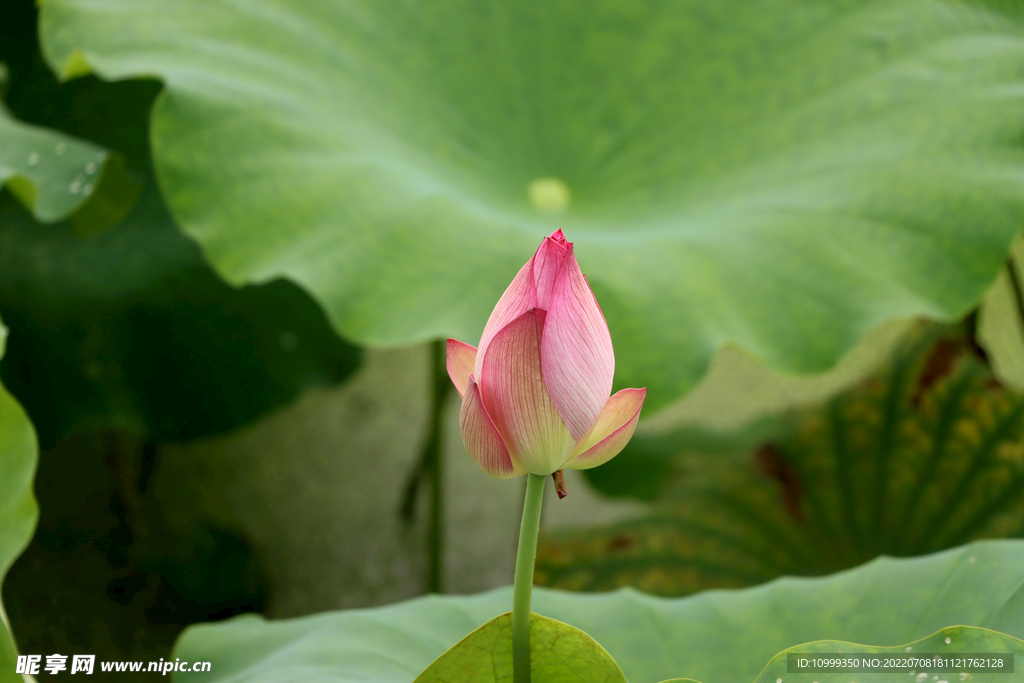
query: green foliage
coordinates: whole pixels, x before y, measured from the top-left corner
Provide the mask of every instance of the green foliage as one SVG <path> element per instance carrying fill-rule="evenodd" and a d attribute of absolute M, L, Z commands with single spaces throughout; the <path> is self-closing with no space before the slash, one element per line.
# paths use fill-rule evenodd
<path fill-rule="evenodd" d="M 142 190 L 142 186 L 129 170 L 125 157 L 116 151 L 125 134 L 135 134 L 135 127 L 123 125 L 135 112 L 118 98 L 106 102 L 81 96 L 97 92 L 88 81 L 73 88 L 64 88 L 57 107 L 54 96 L 61 88 L 38 55 L 36 9 L 29 0 L 10 0 L 0 10 L 0 87 L 8 107 L 0 106 L 0 188 L 4 185 L 31 211 L 37 220 L 48 223 L 69 217 L 78 231 L 84 233 L 100 232 L 114 225 L 123 218 Z M 126 92 L 124 87 L 100 87 L 104 95 Z M 121 131 L 113 135 L 105 134 L 112 129 Z"/>
<path fill-rule="evenodd" d="M 188 439 L 229 430 L 293 399 L 305 387 L 339 381 L 351 374 L 358 362 L 357 350 L 335 337 L 317 306 L 294 286 L 282 281 L 236 290 L 224 284 L 209 268 L 194 244 L 176 229 L 153 182 L 144 198 L 119 226 L 107 234 L 96 234 L 118 214 L 117 189 L 88 203 L 66 223 L 42 229 L 0 196 L 0 306 L 12 330 L 9 355 L 0 372 L 32 417 L 46 449 L 74 428 L 102 430 L 112 426 L 157 442 Z M 136 177 L 129 189 L 137 193 L 149 172 L 148 113 L 159 86 L 155 82 L 137 81 L 109 84 L 92 77 L 61 85 L 43 63 L 35 39 L 35 9 L 30 1 L 4 5 L 0 53 L 10 64 L 9 105 L 21 117 L 94 139 L 119 151 L 106 166 Z"/>
<path fill-rule="evenodd" d="M 129 179 L 123 158 L 89 142 L 52 130 L 20 122 L 11 117 L 0 104 L 0 187 L 5 186 L 40 222 L 51 223 L 79 212 L 73 220 L 81 232 L 99 232 L 115 224 L 122 219 L 141 191 L 141 185 Z"/>
<path fill-rule="evenodd" d="M 32 491 L 33 478 L 37 460 L 37 444 L 32 427 L 18 403 L 0 385 L 0 584 L 14 561 L 28 543 L 36 523 L 38 510 Z M 21 677 L 14 674 L 15 647 L 8 630 L 9 626 L 0 603 L 0 655 L 0 682 L 19 681 Z M 7 330 L 0 323 L 0 357 L 2 357 Z"/>
<path fill-rule="evenodd" d="M 705 683 L 752 682 L 777 653 L 803 643 L 824 639 L 892 645 L 911 643 L 952 625 L 979 626 L 1020 638 L 1024 633 L 1021 584 L 1024 579 L 1024 541 L 988 541 L 926 557 L 911 559 L 879 558 L 857 569 L 824 578 L 779 580 L 760 587 L 674 599 L 652 597 L 627 589 L 600 595 L 582 595 L 536 588 L 534 611 L 586 631 L 618 662 L 627 680 L 642 683 L 684 675 Z M 407 683 L 464 636 L 506 610 L 511 603 L 510 588 L 473 596 L 431 596 L 380 608 L 323 614 L 299 619 L 269 622 L 250 615 L 215 624 L 193 626 L 184 632 L 173 655 L 183 660 L 217 662 L 209 673 L 177 674 L 178 682 L 227 683 L 320 679 L 364 683 Z"/>
<path fill-rule="evenodd" d="M 587 634 L 567 624 L 532 613 L 530 622 L 531 670 L 533 683 L 585 683 L 601 681 L 608 683 L 626 683 L 621 670 L 605 650 Z M 414 683 L 507 683 L 513 680 L 512 655 L 511 612 L 493 619 L 475 630 L 434 661 L 415 679 Z"/>
<path fill-rule="evenodd" d="M 776 683 L 780 680 L 804 682 L 847 683 L 852 678 L 849 672 L 790 672 L 788 659 L 790 655 L 808 658 L 815 655 L 828 659 L 851 658 L 854 653 L 880 659 L 903 659 L 927 654 L 954 659 L 970 657 L 970 653 L 987 653 L 1005 655 L 1010 671 L 976 673 L 972 676 L 996 683 L 1012 683 L 1020 679 L 1013 664 L 1015 657 L 1024 656 L 1024 641 L 993 631 L 975 627 L 953 626 L 907 645 L 882 647 L 832 640 L 821 640 L 796 646 L 776 655 L 756 679 L 755 683 Z M 618 667 L 603 648 L 583 632 L 556 621 L 535 615 L 531 624 L 534 649 L 531 678 L 534 683 L 625 681 Z M 413 683 L 487 683 L 512 680 L 510 625 L 509 615 L 502 615 L 480 627 L 432 663 Z M 908 674 L 936 681 L 956 677 L 965 681 L 972 670 L 968 665 L 954 670 L 915 665 L 911 671 L 870 672 L 871 680 L 881 683 L 904 683 Z M 555 641 L 559 657 L 552 660 L 552 649 L 545 647 L 549 641 Z M 691 679 L 673 679 L 662 683 L 699 683 Z"/>
<path fill-rule="evenodd" d="M 954 321 L 976 302 L 998 271 L 1024 210 L 1018 180 L 1024 156 L 1019 144 L 1024 94 L 1016 87 L 1024 62 L 1024 18 L 1016 4 L 971 0 L 876 0 L 664 3 L 604 0 L 581 12 L 574 2 L 482 4 L 467 0 L 421 4 L 394 1 L 240 3 L 216 0 L 186 9 L 176 0 L 143 3 L 49 0 L 42 7 L 41 30 L 48 62 L 66 78 L 91 70 L 105 79 L 160 76 L 166 87 L 152 110 L 153 159 L 171 212 L 226 281 L 239 284 L 286 276 L 310 291 L 345 338 L 368 345 L 399 345 L 444 335 L 474 341 L 498 295 L 544 235 L 559 226 L 574 240 L 616 341 L 620 385 L 649 387 L 648 412 L 685 393 L 703 373 L 715 348 L 730 339 L 777 369 L 809 371 L 827 368 L 876 322 L 909 314 Z M 560 203 L 529 199 L 535 180 L 555 178 L 569 190 L 565 213 L 545 213 Z"/>
<path fill-rule="evenodd" d="M 204 519 L 167 529 L 167 517 L 190 513 L 186 493 L 196 489 L 196 477 L 184 483 L 183 502 L 172 509 L 152 497 L 156 476 L 149 473 L 165 464 L 162 454 L 121 432 L 109 430 L 64 438 L 52 449 L 42 451 L 35 484 L 41 515 L 31 542 L 9 572 L 3 587 L 5 604 L 23 653 L 94 653 L 99 660 L 155 660 L 168 657 L 174 640 L 185 624 L 222 618 L 238 613 L 263 609 L 267 604 L 261 566 L 245 537 Z"/>
<path fill-rule="evenodd" d="M 1024 654 L 1024 641 L 993 631 L 975 627 L 953 626 L 907 645 L 882 647 L 832 640 L 821 640 L 796 646 L 776 655 L 757 678 L 757 683 L 775 683 L 779 680 L 801 681 L 813 679 L 827 683 L 848 683 L 850 673 L 811 672 L 794 674 L 788 670 L 789 654 L 805 657 L 812 655 L 827 658 L 851 657 L 855 653 L 883 659 L 889 658 L 900 659 L 928 654 L 953 659 L 967 657 L 972 653 L 1004 654 L 1009 662 Z M 566 624 L 534 614 L 531 620 L 532 683 L 570 683 L 626 682 L 619 667 L 603 648 L 587 634 Z M 415 679 L 414 683 L 494 683 L 512 680 L 511 614 L 504 614 L 479 627 L 442 655 Z M 994 683 L 1010 683 L 1018 680 L 1020 674 L 1011 666 L 1009 672 L 983 673 L 978 676 Z M 871 679 L 882 683 L 902 683 L 907 674 L 905 670 L 871 674 Z M 944 670 L 940 667 L 934 680 L 960 675 L 959 671 Z M 916 665 L 910 675 L 929 674 L 934 670 Z M 684 683 L 694 679 L 673 679 L 662 683 Z"/>
<path fill-rule="evenodd" d="M 663 432 L 649 432 L 634 437 L 621 454 L 601 467 L 582 471 L 588 482 L 601 493 L 611 497 L 630 498 L 645 501 L 654 501 L 672 494 L 671 487 L 678 478 L 678 460 L 681 452 L 701 454 L 703 460 L 708 460 L 710 469 L 714 469 L 716 461 L 746 450 L 752 445 L 773 437 L 785 428 L 786 419 L 773 412 L 761 416 L 753 421 L 727 432 L 717 431 L 703 426 L 685 425 Z M 722 393 L 741 391 L 741 386 L 725 386 Z M 703 464 L 695 469 L 705 469 Z"/>
<path fill-rule="evenodd" d="M 831 573 L 881 554 L 916 556 L 981 538 L 1020 536 L 1024 530 L 1024 398 L 999 384 L 964 335 L 927 328 L 910 337 L 883 372 L 796 419 L 787 436 L 765 443 L 751 455 L 748 450 L 714 456 L 689 454 L 690 435 L 684 432 L 634 441 L 629 448 L 642 455 L 639 463 L 660 462 L 671 483 L 664 486 L 650 515 L 603 528 L 569 530 L 546 537 L 538 553 L 538 579 L 544 585 L 581 590 L 603 590 L 627 584 L 660 594 L 680 595 L 711 587 L 749 585 L 781 575 Z M 630 487 L 632 453 L 620 454 L 621 489 Z"/>
<path fill-rule="evenodd" d="M 32 558 L 91 558 L 93 569 L 125 568 L 125 584 L 107 594 L 134 615 L 164 607 L 158 585 L 205 609 L 208 600 L 259 597 L 259 563 L 231 532 L 200 528 L 196 534 L 149 524 L 142 456 L 154 444 L 227 431 L 293 398 L 306 387 L 348 377 L 358 357 L 328 326 L 357 343 L 394 347 L 449 334 L 473 342 L 498 295 L 544 233 L 563 227 L 573 239 L 617 341 L 620 383 L 651 388 L 649 412 L 688 391 L 726 340 L 782 371 L 824 369 L 882 319 L 912 315 L 952 321 L 977 304 L 1019 228 L 1024 14 L 1015 4 L 990 0 L 790 0 L 657 3 L 601 0 L 583 13 L 575 3 L 361 0 L 344 3 L 293 2 L 46 0 L 41 27 L 48 63 L 73 83 L 57 85 L 34 58 L 13 63 L 8 116 L 0 124 L 1 181 L 44 221 L 78 212 L 68 222 L 42 230 L 6 199 L 0 199 L 0 308 L 14 331 L 2 376 L 36 420 L 53 453 L 73 453 L 76 430 L 113 441 L 117 471 L 92 466 L 83 495 L 106 499 L 109 514 L 65 535 L 57 504 Z M 591 474 L 608 491 L 658 501 L 659 515 L 566 545 L 541 568 L 569 586 L 608 587 L 629 579 L 663 593 L 844 568 L 882 552 L 914 554 L 985 536 L 1024 531 L 1023 400 L 1003 388 L 957 344 L 908 351 L 888 377 L 843 396 L 757 455 L 761 474 L 734 456 L 693 467 L 667 437 L 631 459 L 632 476 Z M 882 560 L 823 580 L 782 580 L 757 589 L 669 601 L 628 592 L 586 597 L 538 590 L 537 609 L 593 633 L 637 682 L 684 674 L 705 682 L 752 680 L 780 650 L 822 638 L 900 646 L 925 636 L 1019 650 L 1023 545 L 988 542 L 913 561 Z M 248 618 L 190 629 L 178 646 L 182 659 L 215 662 L 204 681 L 336 678 L 353 681 L 409 680 L 440 655 L 421 680 L 504 680 L 507 624 L 507 591 L 469 598 L 439 598 L 278 623 Z M 576 669 L 537 680 L 622 678 L 601 647 L 573 627 L 538 621 L 552 647 L 535 655 Z M 70 177 L 54 160 L 70 156 L 40 125 L 84 138 L 96 159 Z M 114 149 L 88 204 L 67 202 L 100 170 L 98 144 Z M 146 176 L 160 180 L 115 230 Z M 52 156 L 24 146 L 29 133 L 50 136 Z M 153 551 L 177 543 L 176 556 L 206 556 L 183 566 Z M 95 78 L 159 78 L 147 83 L 104 84 Z M 582 647 L 598 670 L 580 669 Z M 761 675 L 777 681 L 778 658 Z M 951 623 L 993 627 L 1006 637 Z M 118 533 L 130 540 L 98 548 Z"/>
<path fill-rule="evenodd" d="M 156 192 L 149 192 L 121 225 L 102 234 L 81 239 L 65 224 L 42 231 L 14 206 L 0 206 L 0 305 L 12 328 L 10 356 L 3 365 L 3 379 L 22 400 L 44 438 L 45 447 L 78 426 L 99 429 L 113 425 L 159 442 L 188 439 L 231 429 L 291 400 L 305 387 L 334 383 L 347 377 L 358 365 L 358 351 L 333 335 L 318 307 L 295 287 L 282 281 L 237 290 L 227 286 L 208 269 L 194 245 L 175 229 Z"/>
<path fill-rule="evenodd" d="M 985 629 L 958 626 L 945 629 L 906 646 L 886 647 L 874 647 L 851 643 L 824 640 L 799 646 L 776 656 L 757 679 L 756 683 L 777 683 L 778 680 L 804 682 L 816 681 L 820 683 L 847 683 L 858 676 L 850 673 L 788 673 L 787 656 L 790 652 L 801 655 L 818 653 L 827 657 L 844 656 L 840 653 L 859 653 L 896 659 L 911 657 L 916 653 L 946 656 L 952 659 L 963 658 L 964 653 L 1004 653 L 1011 662 L 1024 654 L 1024 641 Z M 858 674 L 878 683 L 903 683 L 908 680 L 981 680 L 987 683 L 1013 683 L 1020 680 L 1019 658 L 1017 664 L 1011 667 L 1011 672 L 976 672 L 970 675 L 968 667 L 951 671 L 918 667 L 911 671 Z"/>
<path fill-rule="evenodd" d="M 15 118 L 86 140 L 122 155 L 131 171 L 143 171 L 149 166 L 148 117 L 153 100 L 160 90 L 160 82 L 153 80 L 129 80 L 106 82 L 91 76 L 77 78 L 69 82 L 61 82 L 46 64 L 40 52 L 38 34 L 38 3 L 33 0 L 7 0 L 0 11 L 0 59 L 8 66 L 9 79 L 5 86 L 5 103 Z"/>
<path fill-rule="evenodd" d="M 95 145 L 49 130 L 17 122 L 0 108 L 0 186 L 6 183 L 11 191 L 41 222 L 52 222 L 66 217 L 73 212 L 93 194 L 108 153 Z"/>
<path fill-rule="evenodd" d="M 168 511 L 152 496 L 153 473 L 160 467 L 159 444 L 233 429 L 293 400 L 303 389 L 344 380 L 359 363 L 359 351 L 336 337 L 319 308 L 301 289 L 282 281 L 238 289 L 225 285 L 168 216 L 152 175 L 148 146 L 150 106 L 160 87 L 157 81 L 106 83 L 91 76 L 60 84 L 38 54 L 33 0 L 15 0 L 0 7 L 0 58 L 10 66 L 5 101 L 13 116 L 111 150 L 102 180 L 120 179 L 122 191 L 149 190 L 121 223 L 107 233 L 102 230 L 126 214 L 102 183 L 67 222 L 41 227 L 6 194 L 0 196 L 0 307 L 11 327 L 8 355 L 0 365 L 0 374 L 34 420 L 45 452 L 35 482 L 43 513 L 31 544 L 12 569 L 5 584 L 8 612 L 24 647 L 36 652 L 93 652 L 106 659 L 155 659 L 167 656 L 174 638 L 184 624 L 264 607 L 266 590 L 260 566 L 244 534 L 200 519 L 168 529 L 167 516 L 188 514 L 188 502 Z M 183 487 L 194 491 L 194 478 Z"/>

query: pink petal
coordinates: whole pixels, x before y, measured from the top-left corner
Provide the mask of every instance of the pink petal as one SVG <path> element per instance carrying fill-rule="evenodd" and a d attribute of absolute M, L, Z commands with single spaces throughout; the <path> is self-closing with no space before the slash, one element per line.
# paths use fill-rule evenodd
<path fill-rule="evenodd" d="M 470 375 L 460 414 L 460 428 L 466 450 L 485 472 L 496 478 L 504 479 L 524 474 L 523 469 L 515 465 L 510 456 L 505 444 L 483 406 L 478 385 Z"/>
<path fill-rule="evenodd" d="M 481 374 L 483 356 L 493 337 L 497 332 L 517 317 L 532 308 L 541 308 L 547 311 L 556 277 L 572 245 L 566 241 L 560 229 L 544 239 L 534 255 L 520 270 L 505 291 L 492 311 L 481 336 L 474 372 L 478 378 Z"/>
<path fill-rule="evenodd" d="M 565 467 L 576 469 L 588 469 L 603 464 L 621 452 L 634 433 L 647 390 L 630 388 L 622 390 L 610 397 L 593 428 L 584 440 L 578 443 L 573 452 L 576 457 L 571 457 Z"/>
<path fill-rule="evenodd" d="M 474 373 L 478 379 L 482 376 L 483 359 L 494 335 L 515 319 L 530 309 L 535 307 L 536 294 L 533 283 L 532 264 L 532 258 L 519 271 L 501 297 L 492 312 L 483 330 L 474 366 Z"/>
<path fill-rule="evenodd" d="M 575 439 L 580 440 L 588 433 L 600 414 L 610 394 L 614 372 L 614 355 L 608 326 L 593 294 L 577 263 L 571 246 L 556 280 L 544 332 L 542 347 L 542 362 L 544 382 L 559 413 Z"/>
<path fill-rule="evenodd" d="M 479 380 L 481 397 L 484 407 L 507 446 L 512 457 L 528 472 L 545 475 L 550 474 L 561 467 L 575 443 L 546 390 L 541 373 L 540 347 L 546 313 L 539 309 L 531 309 L 511 322 L 494 336 L 483 361 L 483 370 Z"/>
<path fill-rule="evenodd" d="M 464 397 L 465 391 L 473 372 L 477 351 L 475 347 L 453 339 L 447 339 L 447 348 L 446 364 L 448 374 L 459 393 L 460 397 Z"/>
<path fill-rule="evenodd" d="M 569 252 L 571 244 L 566 241 L 560 229 L 550 236 L 545 238 L 532 259 L 533 267 L 533 278 L 536 294 L 536 306 L 541 309 L 548 310 L 557 276 Z"/>

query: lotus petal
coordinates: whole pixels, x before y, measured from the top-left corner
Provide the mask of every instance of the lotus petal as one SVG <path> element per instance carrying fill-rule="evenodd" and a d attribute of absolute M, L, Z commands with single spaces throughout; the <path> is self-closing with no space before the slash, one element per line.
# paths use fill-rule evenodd
<path fill-rule="evenodd" d="M 588 469 L 603 464 L 621 452 L 634 433 L 646 395 L 647 389 L 630 388 L 621 390 L 609 398 L 593 428 L 584 440 L 578 443 L 569 462 L 564 466 L 574 469 Z"/>
<path fill-rule="evenodd" d="M 513 320 L 535 306 L 535 288 L 533 283 L 532 258 L 520 270 L 506 289 L 492 311 L 484 328 L 478 348 L 473 371 L 477 378 L 482 377 L 483 361 L 484 357 L 493 337 Z"/>
<path fill-rule="evenodd" d="M 447 344 L 446 365 L 448 374 L 459 393 L 460 397 L 464 397 L 466 388 L 473 373 L 477 352 L 476 348 L 458 340 L 448 339 Z"/>
<path fill-rule="evenodd" d="M 544 382 L 559 413 L 575 439 L 580 441 L 591 429 L 609 398 L 614 372 L 614 354 L 607 324 L 595 298 L 577 263 L 571 245 L 555 283 L 544 331 L 541 360 Z"/>
<path fill-rule="evenodd" d="M 509 449 L 511 456 L 528 472 L 547 475 L 560 468 L 568 456 L 575 442 L 561 418 L 545 387 L 541 373 L 540 349 L 546 315 L 542 309 L 531 309 L 511 322 L 494 336 L 483 360 L 483 371 L 479 378 L 481 396 L 484 407 Z"/>
<path fill-rule="evenodd" d="M 505 479 L 523 474 L 524 470 L 515 465 L 504 442 L 484 408 L 480 396 L 479 388 L 472 375 L 469 378 L 460 414 L 460 429 L 466 450 L 485 472 L 496 478 Z"/>
<path fill-rule="evenodd" d="M 533 279 L 536 295 L 536 307 L 546 310 L 549 309 L 556 279 L 570 250 L 571 244 L 567 242 L 560 229 L 550 236 L 545 238 L 532 259 L 533 269 Z"/>

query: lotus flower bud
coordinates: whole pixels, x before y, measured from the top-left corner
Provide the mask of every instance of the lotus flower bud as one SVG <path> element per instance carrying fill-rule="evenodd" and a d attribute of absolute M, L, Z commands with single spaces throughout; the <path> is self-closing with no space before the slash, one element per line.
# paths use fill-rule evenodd
<path fill-rule="evenodd" d="M 610 396 L 614 371 L 614 355 L 609 331 L 601 309 L 575 259 L 572 247 L 560 230 L 545 238 L 532 258 L 522 267 L 498 302 L 488 320 L 477 348 L 456 340 L 448 339 L 447 370 L 463 401 L 459 418 L 465 449 L 488 474 L 501 479 L 528 473 L 548 475 L 564 468 L 587 469 L 605 463 L 620 452 L 633 435 L 647 389 L 624 389 Z"/>

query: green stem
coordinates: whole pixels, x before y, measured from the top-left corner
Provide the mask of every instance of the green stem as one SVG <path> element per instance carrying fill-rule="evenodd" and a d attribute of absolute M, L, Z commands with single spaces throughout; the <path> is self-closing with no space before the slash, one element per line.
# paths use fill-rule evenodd
<path fill-rule="evenodd" d="M 531 678 L 530 661 L 530 627 L 531 601 L 536 553 L 544 486 L 546 477 L 542 475 L 527 474 L 527 483 L 515 570 L 512 619 L 513 657 L 514 683 L 530 683 Z"/>

